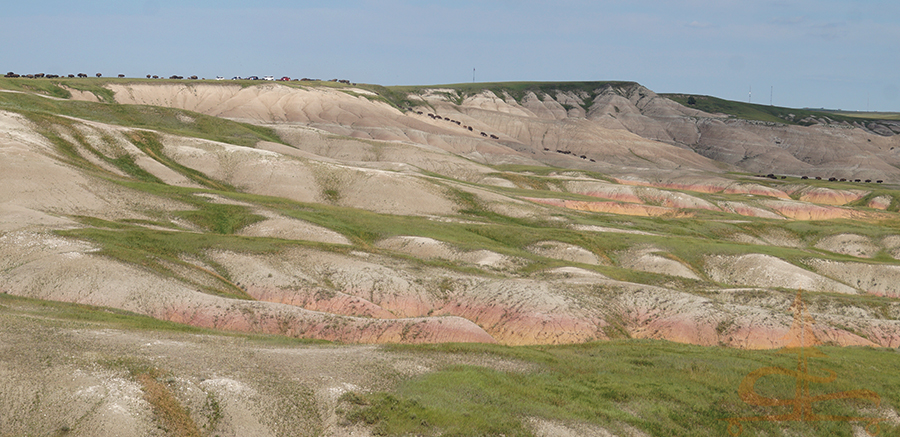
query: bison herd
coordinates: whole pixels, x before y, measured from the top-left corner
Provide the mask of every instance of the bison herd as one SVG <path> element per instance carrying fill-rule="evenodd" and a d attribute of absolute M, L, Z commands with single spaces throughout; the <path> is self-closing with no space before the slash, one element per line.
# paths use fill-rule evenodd
<path fill-rule="evenodd" d="M 555 151 L 560 154 L 569 155 L 571 155 L 579 158 L 584 160 L 588 160 L 591 162 L 596 162 L 594 158 L 589 158 L 585 155 L 577 155 L 572 152 L 568 150 L 564 150 L 558 149 Z M 550 152 L 550 149 L 545 147 L 543 150 L 546 152 Z"/>
<path fill-rule="evenodd" d="M 407 108 L 408 111 L 414 112 L 419 115 L 426 115 L 431 118 L 437 120 L 441 120 L 456 124 L 458 126 L 471 132 L 475 132 L 472 126 L 464 125 L 459 121 L 451 119 L 448 117 L 442 117 L 442 116 L 430 113 L 425 114 L 421 111 L 416 111 L 412 108 Z M 492 139 L 499 140 L 499 136 L 481 131 L 480 134 L 483 137 L 488 137 Z"/>
<path fill-rule="evenodd" d="M 831 177 L 826 180 L 833 182 L 837 182 L 835 181 L 844 182 L 867 183 L 871 183 L 874 181 L 871 179 L 855 179 L 841 178 Z M 755 175 L 756 177 L 774 179 L 779 179 L 779 176 L 770 173 L 766 175 Z M 811 178 L 805 175 L 800 178 L 802 180 L 807 180 Z M 818 176 L 813 178 L 816 180 L 822 180 L 822 177 Z M 875 182 L 880 184 L 884 182 L 883 180 L 875 180 Z M 780 179 L 786 179 L 787 176 L 780 176 Z"/>

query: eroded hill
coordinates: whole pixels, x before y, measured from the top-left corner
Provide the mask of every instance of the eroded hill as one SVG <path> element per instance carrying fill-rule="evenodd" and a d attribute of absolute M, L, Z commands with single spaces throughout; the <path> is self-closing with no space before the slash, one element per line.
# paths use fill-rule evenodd
<path fill-rule="evenodd" d="M 799 289 L 815 322 L 811 330 L 821 343 L 896 348 L 900 343 L 900 241 L 897 142 L 887 122 L 852 122 L 803 113 L 802 121 L 749 119 L 679 103 L 633 83 L 497 84 L 387 88 L 369 85 L 76 79 L 48 80 L 0 79 L 0 352 L 0 434 L 143 435 L 346 435 L 372 432 L 371 422 L 350 419 L 346 412 L 376 404 L 363 393 L 388 389 L 403 381 L 462 375 L 452 386 L 512 376 L 536 388 L 547 382 L 532 375 L 553 375 L 554 384 L 613 365 L 621 385 L 633 374 L 679 394 L 635 393 L 607 381 L 587 397 L 603 404 L 584 406 L 593 419 L 534 415 L 502 423 L 504 431 L 545 435 L 641 435 L 717 428 L 739 400 L 723 388 L 746 367 L 747 349 L 773 349 L 787 345 Z M 480 343 L 492 345 L 429 352 L 375 349 L 370 343 Z M 592 341 L 605 346 L 512 351 L 496 345 L 579 344 Z M 731 347 L 706 349 L 606 340 L 631 338 Z M 874 350 L 848 348 L 863 354 L 886 376 L 893 362 Z M 576 405 L 575 400 L 541 393 L 543 411 Z M 292 338 L 358 343 L 352 346 L 299 346 Z M 876 413 L 894 419 L 893 392 L 884 389 L 885 402 Z M 702 402 L 712 403 L 708 423 L 693 416 Z M 547 356 L 558 355 L 577 370 L 548 365 Z M 415 402 L 390 407 L 424 415 Z M 656 419 L 661 408 L 681 412 L 668 419 Z"/>
<path fill-rule="evenodd" d="M 85 89 L 64 100 L 30 92 L 2 92 L 2 260 L 1 290 L 10 294 L 118 308 L 195 326 L 361 343 L 474 341 L 510 344 L 572 343 L 626 336 L 748 348 L 775 348 L 791 323 L 785 310 L 797 288 L 808 291 L 820 322 L 818 335 L 837 344 L 896 346 L 899 342 L 897 312 L 900 233 L 896 227 L 896 138 L 849 126 L 762 123 L 702 112 L 630 83 L 600 83 L 584 86 L 425 88 L 389 90 L 362 86 L 82 80 L 64 86 Z M 879 175 L 886 183 L 829 182 L 797 177 Z M 789 176 L 775 180 L 737 172 L 741 169 Z"/>

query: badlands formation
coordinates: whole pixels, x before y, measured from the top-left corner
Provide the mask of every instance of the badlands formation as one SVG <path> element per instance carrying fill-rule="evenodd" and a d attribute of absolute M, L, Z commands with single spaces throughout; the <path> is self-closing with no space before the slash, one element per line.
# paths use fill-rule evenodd
<path fill-rule="evenodd" d="M 353 343 L 492 342 L 510 345 L 576 343 L 624 336 L 743 348 L 776 348 L 791 324 L 787 309 L 797 288 L 807 291 L 819 337 L 839 345 L 900 346 L 897 298 L 900 294 L 900 232 L 896 226 L 900 155 L 900 136 L 891 135 L 891 122 L 776 123 L 741 119 L 680 104 L 634 83 L 496 85 L 436 88 L 109 80 L 77 92 L 73 82 L 65 99 L 23 89 L 1 93 L 0 292 L 18 296 L 110 307 L 199 327 L 275 334 Z M 877 179 L 883 183 L 827 182 L 828 178 Z"/>
<path fill-rule="evenodd" d="M 388 87 L 327 83 L 281 83 L 98 79 L 0 79 L 0 390 L 0 435 L 174 435 L 179 425 L 159 408 L 168 398 L 185 407 L 199 431 L 179 435 L 367 435 L 372 429 L 342 422 L 343 393 L 384 390 L 454 363 L 522 374 L 530 364 L 487 354 L 418 354 L 375 347 L 370 344 L 474 342 L 507 345 L 557 345 L 632 338 L 747 349 L 785 347 L 794 320 L 790 309 L 799 289 L 814 321 L 812 332 L 825 345 L 900 347 L 900 139 L 898 122 L 769 108 L 766 117 L 737 116 L 718 110 L 702 95 L 691 105 L 627 82 L 470 84 L 435 87 Z M 534 419 L 535 435 L 612 435 L 605 430 Z M 345 346 L 276 347 L 295 338 L 338 342 Z M 626 435 L 646 435 L 623 425 Z"/>

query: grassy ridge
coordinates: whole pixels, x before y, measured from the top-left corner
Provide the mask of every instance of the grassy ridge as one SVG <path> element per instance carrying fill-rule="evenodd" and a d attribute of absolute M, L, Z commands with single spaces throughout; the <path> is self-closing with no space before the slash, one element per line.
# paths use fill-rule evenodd
<path fill-rule="evenodd" d="M 690 108 L 698 109 L 710 113 L 723 113 L 741 119 L 787 124 L 804 125 L 816 124 L 811 122 L 801 122 L 808 117 L 822 118 L 826 117 L 837 122 L 845 122 L 850 124 L 893 119 L 898 119 L 890 114 L 868 113 L 859 113 L 855 114 L 835 111 L 790 108 L 727 100 L 711 96 L 680 94 L 660 94 L 663 96 Z M 692 97 L 696 103 L 690 104 L 689 101 Z"/>

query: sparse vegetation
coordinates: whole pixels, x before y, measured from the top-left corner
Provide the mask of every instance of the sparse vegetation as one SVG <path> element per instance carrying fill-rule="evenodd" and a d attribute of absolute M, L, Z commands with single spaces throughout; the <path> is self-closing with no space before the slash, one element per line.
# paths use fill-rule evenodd
<path fill-rule="evenodd" d="M 573 345 L 512 347 L 489 345 L 388 346 L 364 352 L 402 358 L 401 372 L 384 363 L 391 385 L 356 387 L 336 377 L 332 386 L 312 388 L 267 368 L 229 374 L 258 384 L 244 393 L 277 392 L 280 398 L 253 407 L 311 417 L 308 434 L 325 434 L 320 399 L 350 389 L 338 399 L 344 424 L 363 426 L 378 435 L 532 435 L 535 420 L 628 434 L 634 429 L 650 435 L 714 435 L 726 433 L 724 418 L 763 412 L 745 405 L 735 393 L 743 375 L 764 365 L 790 368 L 790 357 L 773 352 L 684 345 L 635 337 L 665 335 L 667 327 L 648 329 L 652 321 L 690 311 L 678 299 L 703 301 L 702 329 L 711 344 L 729 344 L 729 335 L 746 326 L 741 305 L 760 309 L 760 321 L 780 320 L 794 290 L 741 279 L 716 281 L 709 265 L 711 256 L 763 255 L 821 279 L 848 285 L 859 294 L 809 291 L 808 302 L 839 335 L 890 343 L 900 310 L 892 289 L 877 297 L 861 283 L 815 270 L 817 261 L 862 267 L 898 265 L 900 197 L 893 186 L 868 184 L 866 194 L 847 206 L 853 219 L 791 220 L 754 217 L 716 207 L 732 201 L 774 215 L 769 195 L 626 185 L 592 167 L 569 169 L 537 165 L 522 149 L 495 161 L 535 163 L 531 165 L 473 163 L 503 146 L 475 147 L 473 139 L 416 128 L 397 133 L 398 142 L 332 136 L 314 148 L 304 143 L 319 134 L 315 126 L 293 145 L 303 150 L 278 162 L 303 162 L 304 178 L 281 178 L 278 195 L 209 176 L 195 160 L 169 153 L 170 135 L 253 148 L 260 141 L 285 143 L 274 130 L 177 109 L 117 104 L 101 79 L 61 82 L 0 80 L 0 87 L 26 93 L 0 93 L 0 110 L 23 114 L 40 145 L 29 151 L 83 177 L 81 185 L 98 184 L 96 204 L 39 208 L 30 203 L 13 212 L 38 216 L 20 231 L 0 230 L 4 250 L 22 250 L 23 260 L 0 261 L 0 272 L 25 284 L 33 276 L 16 270 L 34 261 L 103 257 L 201 293 L 199 301 L 242 306 L 235 312 L 259 324 L 250 328 L 284 335 L 226 334 L 154 319 L 123 310 L 32 300 L 0 292 L 0 328 L 6 315 L 72 334 L 65 328 L 162 334 L 203 343 L 220 335 L 245 339 L 257 348 L 235 358 L 255 362 L 252 354 L 280 355 L 278 367 L 298 360 L 291 355 L 314 341 L 286 338 L 305 329 L 335 332 L 360 326 L 341 341 L 433 341 L 423 326 L 454 325 L 467 335 L 507 342 L 508 321 L 548 319 L 536 331 L 549 343 L 575 329 L 565 324 L 585 322 L 591 339 L 610 338 L 608 342 Z M 58 362 L 125 373 L 138 384 L 162 427 L 172 435 L 211 435 L 229 423 L 229 404 L 209 390 L 188 400 L 177 393 L 178 376 L 163 359 L 72 355 L 41 353 L 41 366 Z M 863 402 L 821 405 L 826 414 L 891 414 L 900 400 L 896 350 L 827 347 L 818 365 L 838 371 L 838 384 L 820 390 L 872 389 L 882 396 L 884 411 Z M 455 106 L 484 91 L 521 101 L 528 94 L 575 93 L 586 112 L 602 91 L 628 96 L 638 85 L 630 82 L 531 83 L 520 82 L 416 87 L 357 86 L 379 95 L 358 94 L 341 84 L 285 84 L 290 87 L 327 86 L 405 109 L 419 102 L 409 97 L 433 88 L 449 88 L 443 97 Z M 427 193 L 448 204 L 444 214 L 356 208 L 347 171 L 390 177 L 395 173 L 427 188 L 389 193 L 400 204 L 415 204 Z M 842 120 L 840 115 L 767 107 L 689 95 L 671 97 L 700 109 L 771 123 L 795 124 L 810 116 Z M 803 188 L 860 189 L 860 184 L 795 178 L 760 180 L 741 173 L 715 173 L 716 179 L 784 191 L 799 205 Z M 848 423 L 760 423 L 745 435 L 853 435 Z M 568 204 L 602 203 L 670 209 L 657 217 L 567 209 Z M 840 234 L 853 235 L 875 247 L 868 258 L 819 243 Z M 382 244 L 391 237 L 424 237 L 414 241 L 444 247 L 449 255 L 431 256 Z M 679 276 L 650 265 L 625 262 L 638 250 L 646 250 L 656 261 L 674 263 L 693 274 Z M 305 241 L 289 232 L 307 225 L 315 232 L 340 234 L 342 243 Z M 224 253 L 255 259 L 248 274 L 216 257 Z M 796 387 L 775 377 L 764 393 L 786 398 Z M 90 91 L 104 104 L 50 99 L 71 97 L 68 89 Z M 596 256 L 597 262 L 572 261 L 551 252 L 572 249 Z M 280 417 L 258 419 L 276 434 L 291 434 Z M 630 151 L 640 165 L 654 168 L 666 158 Z M 36 295 L 52 294 L 55 278 L 23 288 Z M 614 194 L 573 189 L 576 183 L 617 187 Z M 446 143 L 448 149 L 408 160 L 403 155 Z M 630 307 L 617 297 L 647 295 L 647 305 Z M 50 432 L 80 431 L 78 421 L 58 422 Z M 861 313 L 880 324 L 876 335 L 860 326 Z M 876 197 L 891 198 L 887 212 L 867 206 Z M 363 160 L 343 159 L 344 148 L 366 151 Z M 713 206 L 708 209 L 672 205 L 676 198 Z M 154 295 L 123 297 L 135 309 Z M 66 181 L 35 193 L 65 193 Z M 279 232 L 255 233 L 268 218 Z M 884 423 L 883 435 L 897 435 L 896 423 Z M 502 268 L 492 265 L 489 258 L 514 259 Z M 87 294 L 68 298 L 96 302 L 103 297 Z M 476 262 L 452 254 L 484 253 Z M 469 150 L 468 159 L 450 155 L 447 150 Z M 185 181 L 178 186 L 164 181 L 170 173 Z M 78 118 L 127 128 L 102 128 Z M 8 392 L 0 379 L 0 409 Z M 35 339 L 58 332 L 35 329 Z M 64 249 L 72 241 L 92 249 Z M 368 330 L 397 323 L 366 338 Z M 41 220 L 65 222 L 58 226 L 40 224 Z M 83 272 L 74 263 L 64 271 Z M 247 303 L 255 296 L 270 302 Z M 44 247 L 34 241 L 54 239 Z M 370 314 L 389 314 L 382 321 Z"/>

